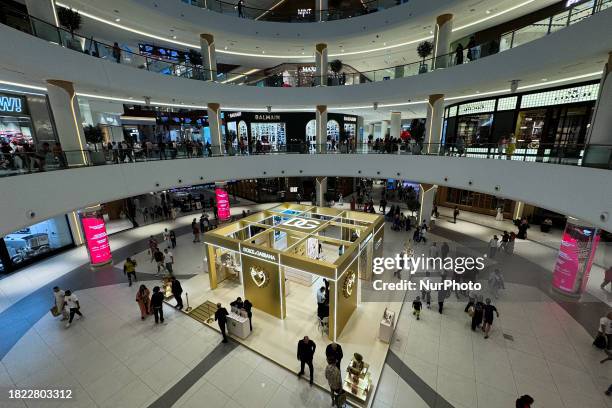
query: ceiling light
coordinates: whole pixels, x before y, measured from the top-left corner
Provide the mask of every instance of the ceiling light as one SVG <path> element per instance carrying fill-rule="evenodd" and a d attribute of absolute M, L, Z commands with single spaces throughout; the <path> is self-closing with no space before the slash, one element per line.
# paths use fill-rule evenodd
<path fill-rule="evenodd" d="M 176 39 L 177 37 L 178 36 L 174 35 L 173 34 L 172 39 Z"/>
<path fill-rule="evenodd" d="M 545 82 L 549 80 L 547 78 L 543 78 L 542 77 L 541 81 Z"/>
<path fill-rule="evenodd" d="M 486 14 L 491 14 L 491 10 L 486 10 L 486 12 L 485 10 Z"/>
<path fill-rule="evenodd" d="M 115 22 L 119 22 L 122 20 L 120 18 L 116 18 L 115 21 Z"/>
<path fill-rule="evenodd" d="M 229 48 L 226 46 L 223 48 L 226 50 Z"/>

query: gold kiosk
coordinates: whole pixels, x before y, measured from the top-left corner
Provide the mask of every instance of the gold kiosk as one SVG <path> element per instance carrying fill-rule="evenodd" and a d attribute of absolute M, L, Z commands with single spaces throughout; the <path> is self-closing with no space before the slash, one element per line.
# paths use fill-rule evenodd
<path fill-rule="evenodd" d="M 204 248 L 209 270 L 210 288 L 215 290 L 221 282 L 227 279 L 240 281 L 244 297 L 250 300 L 255 308 L 281 319 L 286 318 L 286 276 L 311 276 L 326 278 L 329 282 L 329 338 L 335 341 L 342 331 L 359 302 L 360 279 L 372 280 L 372 258 L 382 255 L 382 245 L 384 234 L 384 218 L 378 215 L 362 212 L 306 205 L 284 203 L 275 207 L 246 217 L 238 221 L 220 227 L 204 234 Z"/>

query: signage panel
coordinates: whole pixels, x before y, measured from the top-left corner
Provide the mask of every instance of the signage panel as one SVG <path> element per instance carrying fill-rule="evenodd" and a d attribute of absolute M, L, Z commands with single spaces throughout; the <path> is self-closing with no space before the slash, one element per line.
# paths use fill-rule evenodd
<path fill-rule="evenodd" d="M 226 190 L 222 188 L 215 188 L 215 192 L 217 207 L 218 218 L 222 221 L 226 220 L 230 218 L 230 206 L 228 194 Z"/>
<path fill-rule="evenodd" d="M 91 265 L 98 265 L 107 263 L 111 261 L 112 257 L 104 219 L 100 216 L 96 215 L 84 215 L 81 220 L 90 258 Z"/>

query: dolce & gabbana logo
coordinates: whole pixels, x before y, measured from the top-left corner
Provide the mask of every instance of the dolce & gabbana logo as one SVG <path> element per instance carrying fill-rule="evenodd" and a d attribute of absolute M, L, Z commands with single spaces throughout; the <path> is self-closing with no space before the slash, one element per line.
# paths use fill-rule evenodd
<path fill-rule="evenodd" d="M 272 254 L 262 251 L 246 247 L 241 247 L 241 251 L 246 254 L 265 259 L 275 262 L 276 262 L 276 257 Z"/>
<path fill-rule="evenodd" d="M 321 224 L 320 222 L 312 219 L 293 218 L 281 224 L 283 225 L 305 230 L 312 230 L 318 228 Z"/>

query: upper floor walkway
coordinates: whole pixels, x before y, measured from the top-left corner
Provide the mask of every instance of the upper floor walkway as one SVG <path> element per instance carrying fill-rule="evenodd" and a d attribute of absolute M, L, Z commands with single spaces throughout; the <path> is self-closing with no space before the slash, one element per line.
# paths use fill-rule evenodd
<path fill-rule="evenodd" d="M 215 70 L 211 72 L 203 66 L 198 44 L 193 44 L 193 50 L 182 52 L 173 57 L 117 49 L 114 45 L 58 27 L 50 23 L 16 11 L 12 12 L 12 19 L 7 19 L 6 24 L 57 45 L 98 58 L 165 75 L 204 81 L 208 81 L 211 76 L 217 82 L 224 84 L 290 88 L 295 87 L 310 87 L 322 85 L 333 86 L 343 86 L 391 80 L 415 76 L 433 71 L 435 66 L 439 69 L 443 67 L 447 68 L 471 63 L 490 56 L 507 51 L 557 32 L 591 17 L 612 7 L 612 0 L 594 0 L 592 6 L 586 8 L 583 4 L 573 5 L 562 15 L 550 17 L 543 21 L 500 35 L 497 39 L 437 57 L 430 56 L 397 66 L 359 72 L 330 73 L 324 82 L 312 72 L 286 71 L 280 77 L 277 73 L 271 74 L 264 69 L 224 72 Z"/>

